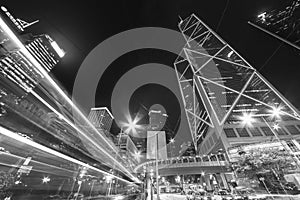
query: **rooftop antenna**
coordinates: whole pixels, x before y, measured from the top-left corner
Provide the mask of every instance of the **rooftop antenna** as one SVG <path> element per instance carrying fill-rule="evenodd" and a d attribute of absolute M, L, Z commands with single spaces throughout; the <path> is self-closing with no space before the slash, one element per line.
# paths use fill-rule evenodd
<path fill-rule="evenodd" d="M 24 27 L 24 29 L 34 24 L 39 22 L 39 20 L 36 20 L 32 22 L 27 22 L 18 18 L 16 20 L 19 22 L 23 29 Z"/>

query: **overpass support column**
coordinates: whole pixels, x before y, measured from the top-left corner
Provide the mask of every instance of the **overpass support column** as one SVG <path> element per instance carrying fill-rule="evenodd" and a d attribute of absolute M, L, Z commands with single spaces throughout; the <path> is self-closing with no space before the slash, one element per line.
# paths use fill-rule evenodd
<path fill-rule="evenodd" d="M 205 174 L 205 177 L 204 177 L 207 189 L 209 190 L 213 190 L 212 189 L 210 182 L 210 175 L 209 174 Z"/>
<path fill-rule="evenodd" d="M 146 182 L 146 188 L 147 186 L 146 190 L 147 194 L 146 196 L 146 200 L 152 200 L 153 198 L 152 190 L 151 185 L 151 178 L 149 177 L 147 177 Z"/>
<path fill-rule="evenodd" d="M 224 173 L 220 173 L 220 176 L 224 186 L 226 189 L 229 189 L 226 178 Z"/>

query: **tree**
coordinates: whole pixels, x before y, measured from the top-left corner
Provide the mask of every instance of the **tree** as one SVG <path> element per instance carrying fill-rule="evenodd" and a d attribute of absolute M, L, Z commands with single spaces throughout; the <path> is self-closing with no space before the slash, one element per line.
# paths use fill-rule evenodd
<path fill-rule="evenodd" d="M 247 152 L 240 152 L 240 156 L 237 162 L 232 165 L 237 174 L 242 177 L 246 177 L 251 180 L 256 180 L 262 177 L 265 179 L 264 183 L 270 191 L 276 191 L 278 192 L 283 190 L 285 184 L 287 184 L 284 178 L 284 174 L 289 170 L 295 168 L 295 163 L 290 153 L 284 150 L 267 148 L 262 149 L 257 149 Z"/>
<path fill-rule="evenodd" d="M 13 186 L 14 182 L 14 176 L 10 173 L 2 171 L 0 171 L 0 199 L 3 199 L 10 194 L 9 189 Z"/>

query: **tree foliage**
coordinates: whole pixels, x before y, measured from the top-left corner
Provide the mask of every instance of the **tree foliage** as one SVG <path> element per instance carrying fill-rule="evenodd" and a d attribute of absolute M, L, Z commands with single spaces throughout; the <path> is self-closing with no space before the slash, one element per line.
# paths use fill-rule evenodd
<path fill-rule="evenodd" d="M 8 191 L 14 183 L 14 176 L 10 173 L 2 171 L 0 171 L 0 199 L 4 198 L 7 194 L 8 193 L 9 193 Z"/>
<path fill-rule="evenodd" d="M 233 164 L 233 168 L 238 175 L 242 177 L 246 177 L 253 180 L 263 177 L 265 181 L 264 181 L 267 186 L 271 189 L 277 191 L 283 188 L 282 186 L 286 184 L 284 177 L 285 172 L 289 170 L 294 169 L 296 165 L 290 153 L 284 150 L 274 149 L 257 149 L 247 152 L 241 152 L 237 162 Z"/>

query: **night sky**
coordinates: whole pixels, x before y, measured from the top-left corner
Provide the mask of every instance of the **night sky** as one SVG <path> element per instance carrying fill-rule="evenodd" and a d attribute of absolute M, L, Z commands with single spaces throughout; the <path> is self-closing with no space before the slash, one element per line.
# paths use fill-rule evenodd
<path fill-rule="evenodd" d="M 27 21 L 40 20 L 38 24 L 31 27 L 29 31 L 36 33 L 46 33 L 53 37 L 67 53 L 59 65 L 52 71 L 54 76 L 71 95 L 77 71 L 87 54 L 97 45 L 109 37 L 126 30 L 141 27 L 162 27 L 177 30 L 178 16 L 184 18 L 194 13 L 215 31 L 236 50 L 254 67 L 264 76 L 296 107 L 300 109 L 300 95 L 299 91 L 300 81 L 299 75 L 300 69 L 299 52 L 264 33 L 247 24 L 247 21 L 252 19 L 261 12 L 278 8 L 288 2 L 284 0 L 250 0 L 246 1 L 236 0 L 176 0 L 116 1 L 28 1 L 9 0 L 2 3 L 17 17 Z M 108 69 L 98 85 L 96 99 L 97 105 L 110 107 L 110 100 L 112 91 L 119 78 L 130 69 L 142 64 L 150 62 L 157 62 L 173 67 L 173 63 L 176 56 L 160 50 L 149 49 L 131 52 L 118 58 Z M 167 124 L 171 130 L 176 130 L 176 125 L 180 111 L 178 109 L 178 100 L 175 99 L 166 103 L 164 99 L 172 97 L 172 93 L 165 88 L 155 85 L 153 87 L 143 86 L 136 91 L 130 106 L 133 113 L 142 111 L 146 115 L 150 105 L 156 102 L 169 106 L 166 112 L 171 113 Z M 159 94 L 165 94 L 164 98 Z M 156 92 L 152 93 L 154 88 Z"/>

